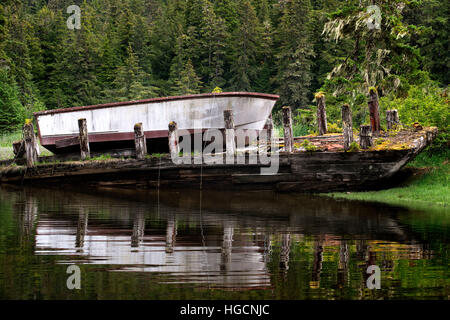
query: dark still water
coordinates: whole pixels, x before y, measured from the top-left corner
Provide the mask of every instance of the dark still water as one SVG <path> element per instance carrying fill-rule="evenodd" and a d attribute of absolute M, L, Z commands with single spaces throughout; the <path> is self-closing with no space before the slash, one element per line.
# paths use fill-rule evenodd
<path fill-rule="evenodd" d="M 59 190 L 2 186 L 0 190 L 0 299 L 399 299 L 448 299 L 450 295 L 449 258 L 450 213 L 448 208 L 426 212 L 306 196 L 258 192 L 250 193 L 233 193 L 200 191 L 158 192 L 137 192 L 133 190 L 104 189 L 93 191 Z M 380 268 L 381 289 L 367 289 L 367 267 L 374 264 Z M 69 276 L 66 269 L 71 265 L 79 266 L 81 289 L 69 290 L 66 283 Z"/>

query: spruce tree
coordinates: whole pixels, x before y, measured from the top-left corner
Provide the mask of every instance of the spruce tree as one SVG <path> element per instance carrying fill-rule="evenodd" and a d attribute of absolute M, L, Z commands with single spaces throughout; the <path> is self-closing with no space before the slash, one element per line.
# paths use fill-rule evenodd
<path fill-rule="evenodd" d="M 19 98 L 20 93 L 17 85 L 14 78 L 10 76 L 10 71 L 4 66 L 0 68 L 0 132 L 3 133 L 7 132 L 9 130 L 17 128 L 24 121 L 25 113 L 24 107 L 22 105 Z"/>
<path fill-rule="evenodd" d="M 239 10 L 239 25 L 234 34 L 233 52 L 231 66 L 231 77 L 229 85 L 233 90 L 242 91 L 253 91 L 253 83 L 256 73 L 256 60 L 258 52 L 258 44 L 260 43 L 259 24 L 255 11 L 250 1 L 251 0 L 244 0 L 241 4 Z"/>
<path fill-rule="evenodd" d="M 310 90 L 310 86 L 313 75 L 311 71 L 312 61 L 314 54 L 312 47 L 310 24 L 310 0 L 293 0 L 286 3 L 283 12 L 279 29 L 279 53 L 277 54 L 278 70 L 276 78 L 277 90 L 280 95 L 280 102 L 284 105 L 288 105 L 294 108 L 306 108 L 312 99 Z"/>
<path fill-rule="evenodd" d="M 216 87 L 223 87 L 225 84 L 224 71 L 226 48 L 227 43 L 229 40 L 229 35 L 226 29 L 225 21 L 221 17 L 217 17 L 211 3 L 207 1 L 203 9 L 203 15 L 200 27 L 200 41 L 202 49 L 202 56 L 201 67 L 199 70 L 208 91 L 210 91 Z"/>

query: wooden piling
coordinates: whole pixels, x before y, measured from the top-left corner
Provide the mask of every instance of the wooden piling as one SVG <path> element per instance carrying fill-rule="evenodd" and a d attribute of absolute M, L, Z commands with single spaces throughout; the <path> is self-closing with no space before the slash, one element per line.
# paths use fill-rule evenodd
<path fill-rule="evenodd" d="M 352 114 L 350 106 L 348 104 L 344 104 L 342 107 L 342 120 L 343 130 L 344 146 L 344 150 L 348 150 L 350 146 L 350 145 L 353 141 L 352 119 Z"/>
<path fill-rule="evenodd" d="M 315 96 L 317 104 L 317 122 L 318 126 L 319 136 L 323 135 L 327 133 L 327 119 L 326 114 L 325 95 L 320 92 L 315 95 Z"/>
<path fill-rule="evenodd" d="M 266 143 L 267 151 L 271 152 L 271 148 L 272 136 L 273 126 L 272 115 L 270 114 L 266 121 L 266 131 L 267 129 Z"/>
<path fill-rule="evenodd" d="M 168 126 L 169 131 L 168 134 L 169 145 L 169 149 L 172 159 L 178 156 L 179 152 L 178 135 L 177 124 L 175 121 L 171 121 Z"/>
<path fill-rule="evenodd" d="M 360 145 L 361 149 L 366 149 L 370 148 L 373 144 L 371 126 L 369 125 L 361 125 L 360 128 Z"/>
<path fill-rule="evenodd" d="M 370 121 L 372 129 L 372 132 L 373 136 L 378 136 L 380 132 L 380 122 L 379 109 L 379 105 L 377 89 L 373 87 L 372 86 L 369 90 L 369 99 L 368 103 L 370 116 Z"/>
<path fill-rule="evenodd" d="M 284 138 L 284 150 L 287 152 L 292 152 L 293 150 L 293 139 L 292 118 L 292 114 L 290 106 L 286 106 L 282 108 L 283 118 Z"/>
<path fill-rule="evenodd" d="M 90 156 L 89 140 L 88 135 L 87 124 L 86 119 L 82 118 L 84 119 L 78 119 L 79 133 L 80 153 L 81 160 L 84 160 Z"/>
<path fill-rule="evenodd" d="M 386 112 L 386 116 L 387 130 L 391 130 L 395 128 L 395 127 L 399 122 L 399 120 L 398 111 L 395 109 L 391 110 L 387 110 Z"/>
<path fill-rule="evenodd" d="M 134 126 L 135 146 L 136 154 L 136 159 L 141 160 L 145 159 L 147 152 L 146 140 L 143 128 L 142 123 L 136 123 Z"/>
<path fill-rule="evenodd" d="M 21 141 L 14 141 L 12 145 L 13 147 L 13 152 L 15 156 L 16 159 L 22 158 L 25 154 L 25 145 L 23 140 L 19 140 Z"/>
<path fill-rule="evenodd" d="M 234 156 L 235 152 L 236 152 L 235 139 L 234 121 L 233 117 L 232 110 L 224 110 L 225 135 L 226 141 L 226 154 L 229 156 Z"/>
<path fill-rule="evenodd" d="M 34 128 L 32 122 L 28 118 L 23 128 L 23 133 L 27 163 L 27 167 L 30 168 L 34 167 L 34 164 L 37 160 L 37 153 L 35 147 L 35 137 Z"/>

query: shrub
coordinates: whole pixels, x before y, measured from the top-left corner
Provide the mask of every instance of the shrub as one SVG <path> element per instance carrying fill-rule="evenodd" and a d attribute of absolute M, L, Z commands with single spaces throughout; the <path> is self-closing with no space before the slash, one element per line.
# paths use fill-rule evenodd
<path fill-rule="evenodd" d="M 310 152 L 317 151 L 318 148 L 308 140 L 306 138 L 301 144 L 301 146 L 305 148 L 306 151 Z"/>
<path fill-rule="evenodd" d="M 353 141 L 350 145 L 348 150 L 346 151 L 349 152 L 356 152 L 360 151 L 360 148 L 357 142 L 355 141 Z"/>
<path fill-rule="evenodd" d="M 327 126 L 327 133 L 342 133 L 342 128 L 339 127 L 338 123 L 328 123 Z"/>

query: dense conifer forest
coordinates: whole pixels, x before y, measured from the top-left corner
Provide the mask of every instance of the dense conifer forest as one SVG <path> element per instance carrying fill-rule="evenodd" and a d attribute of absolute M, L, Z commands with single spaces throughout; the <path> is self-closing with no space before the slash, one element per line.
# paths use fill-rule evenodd
<path fill-rule="evenodd" d="M 449 113 L 447 91 L 449 76 L 448 20 L 450 2 L 431 0 L 352 0 L 346 1 L 324 0 L 17 0 L 2 0 L 0 7 L 0 131 L 4 133 L 18 128 L 34 111 L 163 96 L 211 92 L 217 87 L 224 91 L 245 91 L 275 93 L 281 95 L 274 114 L 283 105 L 290 105 L 295 111 L 296 134 L 302 134 L 315 130 L 315 92 L 323 92 L 326 96 L 330 128 L 339 127 L 340 105 L 349 103 L 353 111 L 355 127 L 368 121 L 367 99 L 369 87 L 376 87 L 381 98 L 381 110 L 398 108 L 401 121 L 407 124 L 416 121 L 429 125 L 437 125 L 443 133 L 440 139 L 448 141 Z M 67 28 L 72 14 L 66 11 L 71 4 L 80 6 L 80 29 Z"/>

